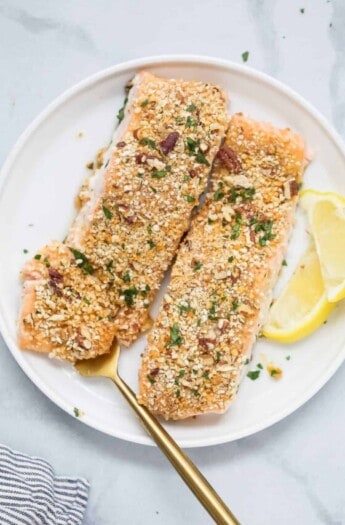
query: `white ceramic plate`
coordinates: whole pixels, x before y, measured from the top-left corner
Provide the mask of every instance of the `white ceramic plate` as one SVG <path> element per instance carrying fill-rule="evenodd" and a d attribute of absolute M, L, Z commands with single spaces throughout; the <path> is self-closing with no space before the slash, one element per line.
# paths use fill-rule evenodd
<path fill-rule="evenodd" d="M 16 322 L 20 298 L 19 271 L 25 260 L 52 239 L 63 239 L 75 214 L 74 198 L 86 173 L 85 164 L 93 157 L 96 150 L 108 142 L 116 120 L 115 116 L 124 99 L 124 85 L 142 67 L 164 76 L 209 81 L 220 85 L 229 92 L 232 112 L 242 111 L 255 118 L 267 120 L 278 126 L 290 126 L 305 137 L 316 158 L 306 172 L 305 187 L 345 192 L 345 151 L 339 137 L 321 115 L 299 96 L 275 80 L 245 67 L 210 58 L 177 56 L 143 59 L 113 67 L 91 77 L 64 93 L 43 112 L 22 136 L 10 154 L 2 170 L 0 193 L 0 326 L 7 345 L 20 366 L 37 386 L 53 401 L 71 415 L 75 406 L 84 413 L 80 420 L 93 427 L 116 437 L 144 444 L 151 443 L 133 414 L 110 383 L 100 379 L 84 379 L 78 376 L 71 367 L 32 353 L 19 351 L 16 344 Z M 283 369 L 283 380 L 273 381 L 265 371 L 256 382 L 244 377 L 236 402 L 225 415 L 200 417 L 186 421 L 165 424 L 167 428 L 182 446 L 193 447 L 223 443 L 252 434 L 280 420 L 301 406 L 323 386 L 343 361 L 345 354 L 343 321 L 344 305 L 339 305 L 326 325 L 302 342 L 289 346 L 278 345 L 263 339 L 255 346 L 252 369 L 258 361 L 271 360 Z M 121 359 L 121 374 L 137 390 L 137 371 L 145 341 L 143 336 L 130 350 L 124 350 Z M 288 267 L 284 269 L 278 287 L 287 279 L 305 245 L 305 227 L 302 215 L 298 219 L 287 257 Z M 23 253 L 24 248 L 30 251 L 28 255 Z"/>

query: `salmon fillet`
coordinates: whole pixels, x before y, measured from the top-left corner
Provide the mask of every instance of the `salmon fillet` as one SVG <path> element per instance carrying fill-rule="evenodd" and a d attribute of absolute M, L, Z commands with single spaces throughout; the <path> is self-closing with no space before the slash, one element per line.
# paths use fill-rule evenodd
<path fill-rule="evenodd" d="M 120 110 L 119 115 L 122 121 L 115 132 L 110 146 L 96 158 L 96 171 L 83 186 L 79 198 L 80 210 L 64 244 L 54 244 L 39 252 L 40 260 L 34 259 L 26 264 L 21 276 L 24 282 L 22 308 L 20 314 L 18 339 L 20 348 L 48 352 L 54 356 L 69 360 L 88 358 L 108 351 L 115 334 L 121 343 L 128 345 L 148 326 L 149 318 L 148 310 L 166 270 L 175 254 L 182 235 L 188 227 L 191 213 L 206 185 L 211 166 L 225 133 L 227 124 L 226 95 L 218 87 L 201 82 L 163 79 L 143 71 L 135 77 L 125 110 Z M 49 277 L 49 268 L 42 263 L 46 257 L 52 269 L 57 270 L 62 279 L 57 288 Z M 72 287 L 74 293 L 68 294 L 68 287 Z M 81 344 L 84 332 L 89 334 Z M 93 298 L 89 300 L 88 288 Z M 91 304 L 83 302 L 84 296 Z"/>
<path fill-rule="evenodd" d="M 115 312 L 109 304 L 105 286 L 92 276 L 92 270 L 87 261 L 83 259 L 77 251 L 71 251 L 65 244 L 55 242 L 38 252 L 34 258 L 26 263 L 21 273 L 21 277 L 23 281 L 21 310 L 18 322 L 18 344 L 21 349 L 33 349 L 39 352 L 49 353 L 51 357 L 55 357 L 73 362 L 78 359 L 87 359 L 108 352 L 113 338 L 113 324 L 112 320 Z"/>
<path fill-rule="evenodd" d="M 245 365 L 271 302 L 272 290 L 281 267 L 289 236 L 293 225 L 299 187 L 305 164 L 305 147 L 303 139 L 288 129 L 277 129 L 268 124 L 256 122 L 238 114 L 231 118 L 225 143 L 218 153 L 214 168 L 212 184 L 204 205 L 193 220 L 188 235 L 180 247 L 168 289 L 154 325 L 148 336 L 148 345 L 143 357 L 139 380 L 140 384 L 139 401 L 155 413 L 171 419 L 179 419 L 210 412 L 223 412 L 235 398 Z"/>
<path fill-rule="evenodd" d="M 124 114 L 124 119 L 116 132 L 111 147 L 104 154 L 104 164 L 89 181 L 89 194 L 84 188 L 81 197 L 82 207 L 68 236 L 66 243 L 80 250 L 91 263 L 99 280 L 108 287 L 109 301 L 119 310 L 115 320 L 114 332 L 122 344 L 129 345 L 141 333 L 148 323 L 148 309 L 154 298 L 165 272 L 174 256 L 183 233 L 187 230 L 191 213 L 206 185 L 211 165 L 226 131 L 227 122 L 226 97 L 223 91 L 212 85 L 200 82 L 163 79 L 143 71 L 135 77 Z"/>

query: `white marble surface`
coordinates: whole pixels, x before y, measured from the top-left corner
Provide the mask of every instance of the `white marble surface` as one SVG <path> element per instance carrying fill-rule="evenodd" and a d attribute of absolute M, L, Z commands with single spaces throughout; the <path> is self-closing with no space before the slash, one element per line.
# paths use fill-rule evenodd
<path fill-rule="evenodd" d="M 241 52 L 250 51 L 248 65 L 271 74 L 299 91 L 330 119 L 345 139 L 345 2 L 341 0 L 197 0 L 165 2 L 160 1 L 108 0 L 0 0 L 0 120 L 1 126 L 0 163 L 20 133 L 46 104 L 75 82 L 105 67 L 132 58 L 164 53 L 193 53 L 217 56 L 241 62 Z M 344 400 L 345 367 L 342 368 L 318 395 L 292 416 L 271 428 L 247 439 L 221 446 L 190 451 L 191 456 L 245 525 L 283 525 L 293 523 L 300 525 L 339 525 L 345 523 L 345 445 Z M 86 525 L 141 524 L 208 524 L 210 520 L 158 451 L 113 439 L 86 427 L 57 408 L 35 388 L 17 366 L 1 341 L 0 364 L 0 442 L 26 452 L 47 457 L 60 474 L 79 474 L 89 479 L 91 484 L 90 500 L 86 520 Z"/>

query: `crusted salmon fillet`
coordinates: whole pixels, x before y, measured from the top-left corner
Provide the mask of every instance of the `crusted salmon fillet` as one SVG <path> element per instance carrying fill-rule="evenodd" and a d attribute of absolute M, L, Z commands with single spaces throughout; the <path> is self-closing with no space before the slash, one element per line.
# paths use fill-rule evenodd
<path fill-rule="evenodd" d="M 75 250 L 71 251 L 65 244 L 54 242 L 37 253 L 34 258 L 26 263 L 21 273 L 23 283 L 21 312 L 18 322 L 18 344 L 21 349 L 33 349 L 39 352 L 49 353 L 51 357 L 55 357 L 73 362 L 78 359 L 87 359 L 108 352 L 113 338 L 113 319 L 115 312 L 109 303 L 104 284 L 94 277 L 86 260 Z"/>
<path fill-rule="evenodd" d="M 212 163 L 225 133 L 227 124 L 226 99 L 224 92 L 215 86 L 200 82 L 163 79 L 144 71 L 135 76 L 126 107 L 122 112 L 123 120 L 116 132 L 110 147 L 103 155 L 104 161 L 79 196 L 82 206 L 66 240 L 67 244 L 80 250 L 87 258 L 100 282 L 107 285 L 109 301 L 118 311 L 114 324 L 114 333 L 122 344 L 128 345 L 146 328 L 148 321 L 148 309 L 159 287 L 165 272 L 174 256 L 181 238 L 188 227 L 191 213 L 205 188 Z"/>
<path fill-rule="evenodd" d="M 52 244 L 39 253 L 40 260 L 34 259 L 26 264 L 22 274 L 24 280 L 22 307 L 20 314 L 18 339 L 20 348 L 47 352 L 62 359 L 72 360 L 93 357 L 108 351 L 115 334 L 121 343 L 128 345 L 148 326 L 149 319 L 148 310 L 166 270 L 175 254 L 182 235 L 188 227 L 191 213 L 206 185 L 211 166 L 225 133 L 227 124 L 226 95 L 218 87 L 202 82 L 164 79 L 142 71 L 134 78 L 126 107 L 120 110 L 118 117 L 122 121 L 115 131 L 111 144 L 97 155 L 95 172 L 84 184 L 78 197 L 80 210 L 64 244 Z M 50 276 L 51 267 L 62 277 L 57 286 Z M 69 294 L 69 286 L 74 292 Z"/>
<path fill-rule="evenodd" d="M 172 278 L 157 318 L 148 336 L 148 345 L 143 357 L 140 373 L 140 402 L 156 413 L 172 420 L 210 412 L 224 412 L 235 398 L 246 361 L 250 358 L 252 349 L 271 302 L 272 290 L 281 267 L 289 236 L 293 225 L 299 187 L 305 166 L 305 145 L 303 139 L 289 129 L 277 129 L 268 124 L 257 122 L 238 114 L 231 118 L 225 142 L 218 154 L 214 167 L 212 184 L 201 210 L 193 219 L 189 233 L 180 248 L 172 272 Z"/>

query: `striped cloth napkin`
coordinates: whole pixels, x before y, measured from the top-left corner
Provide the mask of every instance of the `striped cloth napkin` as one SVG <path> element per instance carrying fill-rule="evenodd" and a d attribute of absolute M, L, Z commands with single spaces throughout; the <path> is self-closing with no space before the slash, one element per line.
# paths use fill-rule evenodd
<path fill-rule="evenodd" d="M 16 452 L 0 444 L 0 525 L 81 525 L 87 504 L 89 484 L 85 479 L 77 478 L 57 477 L 49 463 L 45 460 Z"/>

